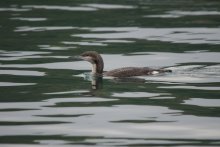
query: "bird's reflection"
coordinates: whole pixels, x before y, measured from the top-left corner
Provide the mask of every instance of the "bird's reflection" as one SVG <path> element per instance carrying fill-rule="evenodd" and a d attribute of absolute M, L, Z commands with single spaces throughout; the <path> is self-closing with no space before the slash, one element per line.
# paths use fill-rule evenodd
<path fill-rule="evenodd" d="M 90 81 L 91 83 L 91 89 L 94 90 L 102 89 L 103 87 L 103 78 L 102 76 L 89 73 L 84 73 L 84 80 Z M 107 79 L 110 81 L 116 83 L 145 83 L 146 81 L 145 79 L 133 77 L 128 77 L 130 78 L 117 78 Z"/>
<path fill-rule="evenodd" d="M 89 73 L 84 73 L 85 76 L 84 77 L 85 80 L 90 81 L 91 81 L 91 89 L 93 90 L 102 89 L 102 84 L 103 80 L 102 76 L 97 75 Z"/>
<path fill-rule="evenodd" d="M 128 78 L 116 78 L 112 79 L 113 82 L 118 83 L 145 83 L 146 81 L 147 80 L 140 78 L 130 77 Z"/>
<path fill-rule="evenodd" d="M 103 80 L 102 77 L 97 77 L 93 79 L 92 78 L 91 84 L 91 88 L 94 90 L 98 89 L 102 89 L 102 84 Z"/>

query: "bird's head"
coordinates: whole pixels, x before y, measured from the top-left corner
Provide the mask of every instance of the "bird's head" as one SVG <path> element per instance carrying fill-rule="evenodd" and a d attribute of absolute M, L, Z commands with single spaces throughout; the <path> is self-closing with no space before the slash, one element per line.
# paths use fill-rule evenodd
<path fill-rule="evenodd" d="M 102 74 L 103 72 L 104 65 L 103 60 L 101 56 L 98 52 L 94 51 L 87 51 L 81 54 L 81 55 L 76 57 L 76 58 L 86 61 L 90 62 L 92 65 L 92 73 L 97 74 Z"/>

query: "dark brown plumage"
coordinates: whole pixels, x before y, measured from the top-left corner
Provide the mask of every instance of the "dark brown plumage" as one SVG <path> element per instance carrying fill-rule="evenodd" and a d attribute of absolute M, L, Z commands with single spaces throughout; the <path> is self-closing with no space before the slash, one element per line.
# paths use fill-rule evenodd
<path fill-rule="evenodd" d="M 94 64 L 96 65 L 96 69 L 94 69 L 96 73 L 101 74 L 103 73 L 104 65 L 103 59 L 102 59 L 101 55 L 94 51 L 88 51 L 81 54 L 82 59 L 86 60 L 87 61 L 88 61 L 94 65 Z"/>
<path fill-rule="evenodd" d="M 154 69 L 146 67 L 128 67 L 120 68 L 109 71 L 103 73 L 104 63 L 102 58 L 101 55 L 94 51 L 87 51 L 81 54 L 81 59 L 82 59 L 89 62 L 93 65 L 92 72 L 95 74 L 107 76 L 120 77 L 128 77 L 137 76 L 150 75 L 158 73 L 171 72 L 172 72 L 171 70 L 161 69 Z"/>

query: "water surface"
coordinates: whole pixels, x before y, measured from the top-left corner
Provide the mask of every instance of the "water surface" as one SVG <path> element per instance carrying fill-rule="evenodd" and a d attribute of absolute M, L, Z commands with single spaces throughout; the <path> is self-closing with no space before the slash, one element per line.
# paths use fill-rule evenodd
<path fill-rule="evenodd" d="M 34 146 L 38 147 L 51 146 L 220 146 L 220 131 L 219 127 L 220 121 L 220 55 L 219 51 L 220 43 L 220 5 L 219 1 L 193 0 L 185 1 L 173 0 L 137 1 L 133 0 L 121 1 L 114 1 L 110 0 L 101 2 L 97 0 L 69 0 L 64 2 L 58 1 L 35 1 L 31 0 L 7 1 L 2 0 L 0 4 L 0 116 L 0 145 L 5 146 Z M 74 61 L 67 58 L 71 56 L 78 55 L 87 50 L 94 50 L 100 52 L 105 62 L 105 71 L 116 68 L 130 66 L 143 67 L 147 66 L 157 68 L 163 67 L 172 70 L 172 73 L 121 79 L 106 77 L 102 78 L 92 77 L 89 72 L 91 68 L 90 64 L 83 61 Z"/>

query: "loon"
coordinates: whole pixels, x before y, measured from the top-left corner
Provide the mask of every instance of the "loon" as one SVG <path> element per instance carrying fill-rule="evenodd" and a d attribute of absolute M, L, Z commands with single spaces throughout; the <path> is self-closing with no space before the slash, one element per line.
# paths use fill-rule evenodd
<path fill-rule="evenodd" d="M 147 67 L 126 67 L 120 68 L 105 72 L 103 72 L 104 67 L 104 63 L 102 58 L 100 54 L 98 52 L 94 51 L 87 51 L 83 53 L 77 58 L 90 62 L 92 65 L 92 74 L 103 76 L 108 76 L 120 78 L 128 77 L 137 76 L 151 75 L 159 73 L 172 72 L 171 70 L 160 68 L 162 69 L 155 69 Z"/>

